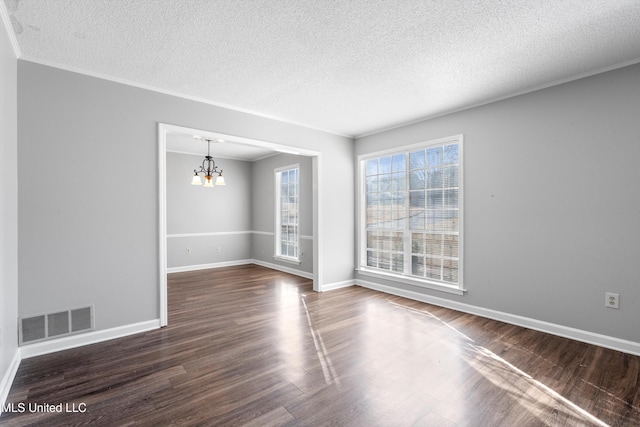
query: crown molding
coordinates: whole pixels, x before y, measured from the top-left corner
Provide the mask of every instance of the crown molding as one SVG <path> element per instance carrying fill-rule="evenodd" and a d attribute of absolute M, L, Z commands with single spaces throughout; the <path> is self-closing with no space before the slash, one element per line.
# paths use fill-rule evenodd
<path fill-rule="evenodd" d="M 475 108 L 512 98 L 534 92 L 593 76 L 640 63 L 640 57 L 624 62 L 590 71 L 577 74 L 561 79 L 555 80 L 551 82 L 535 86 L 498 97 L 493 98 L 473 104 L 430 115 L 371 131 L 355 135 L 351 138 L 355 140 L 416 124 L 429 121 L 438 118 L 452 114 Z"/>
<path fill-rule="evenodd" d="M 285 119 L 280 117 L 263 113 L 256 111 L 214 101 L 207 99 L 160 88 L 154 86 L 128 80 L 76 67 L 69 66 L 50 61 L 32 57 L 25 55 L 21 55 L 19 59 L 41 65 L 105 80 L 121 84 L 155 92 L 197 102 L 225 109 L 247 114 L 261 118 L 276 121 L 285 124 L 292 125 L 337 136 L 353 139 L 353 136 L 339 133 L 331 130 L 317 127 L 307 124 Z"/>

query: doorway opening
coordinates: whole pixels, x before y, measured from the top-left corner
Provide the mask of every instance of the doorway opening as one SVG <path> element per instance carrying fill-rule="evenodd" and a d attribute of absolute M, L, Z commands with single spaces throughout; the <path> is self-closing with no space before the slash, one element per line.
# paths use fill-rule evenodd
<path fill-rule="evenodd" d="M 312 234 L 303 237 L 312 241 L 312 268 L 313 290 L 318 291 L 321 281 L 320 235 L 318 231 L 321 225 L 321 203 L 318 173 L 320 168 L 321 156 L 319 152 L 285 144 L 264 141 L 199 129 L 158 123 L 158 157 L 159 225 L 158 229 L 159 247 L 159 264 L 160 326 L 166 326 L 168 322 L 168 294 L 167 290 L 168 256 L 168 237 L 185 237 L 181 235 L 169 235 L 167 228 L 167 152 L 203 155 L 202 146 L 193 137 L 197 135 L 206 140 L 223 141 L 218 148 L 218 152 L 223 152 L 221 158 L 245 158 L 249 161 L 257 161 L 280 154 L 287 154 L 308 157 L 311 161 L 312 200 L 311 204 Z M 250 229 L 248 230 L 230 230 L 226 233 L 194 233 L 200 236 L 227 234 L 249 234 L 263 237 L 273 233 Z M 202 264 L 192 269 L 204 268 L 207 266 Z M 245 259 L 237 261 L 240 263 L 249 261 Z M 281 267 L 282 271 L 287 271 L 287 267 Z M 294 268 L 288 271 L 296 274 Z M 224 172 L 228 182 L 228 172 Z M 214 159 L 217 153 L 212 152 Z M 258 264 L 258 260 L 251 260 Z"/>

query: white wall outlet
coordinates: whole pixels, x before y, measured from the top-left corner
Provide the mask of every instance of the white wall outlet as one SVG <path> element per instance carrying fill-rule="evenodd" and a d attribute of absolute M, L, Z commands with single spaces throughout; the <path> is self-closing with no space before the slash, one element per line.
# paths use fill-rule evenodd
<path fill-rule="evenodd" d="M 185 249 L 185 253 L 187 254 L 190 254 L 191 253 L 191 249 L 192 248 L 188 247 Z"/>
<path fill-rule="evenodd" d="M 620 297 L 619 294 L 615 293 L 607 292 L 605 295 L 605 306 L 609 308 L 619 309 L 619 301 Z"/>

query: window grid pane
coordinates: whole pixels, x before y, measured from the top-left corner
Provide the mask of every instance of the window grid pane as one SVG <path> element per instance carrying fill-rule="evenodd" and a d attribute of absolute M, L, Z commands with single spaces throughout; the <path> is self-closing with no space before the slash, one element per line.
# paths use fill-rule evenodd
<path fill-rule="evenodd" d="M 395 272 L 420 278 L 458 285 L 460 256 L 459 247 L 460 234 L 459 223 L 460 196 L 459 177 L 459 143 L 422 148 L 364 161 L 365 175 L 364 215 L 366 227 L 366 259 L 362 259 L 366 267 Z"/>
<path fill-rule="evenodd" d="M 367 266 L 370 267 L 399 272 L 403 272 L 404 266 L 404 241 L 402 232 L 384 231 L 369 231 L 366 236 L 367 252 Z"/>

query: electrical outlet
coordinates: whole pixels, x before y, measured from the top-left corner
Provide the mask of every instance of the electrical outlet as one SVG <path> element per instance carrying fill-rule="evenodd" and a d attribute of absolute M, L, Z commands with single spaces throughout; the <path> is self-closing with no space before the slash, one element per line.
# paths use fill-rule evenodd
<path fill-rule="evenodd" d="M 185 253 L 187 254 L 190 254 L 191 253 L 191 249 L 192 248 L 188 247 L 185 249 Z"/>
<path fill-rule="evenodd" d="M 619 309 L 619 301 L 620 297 L 619 294 L 615 293 L 607 292 L 605 295 L 605 306 L 609 308 Z"/>

